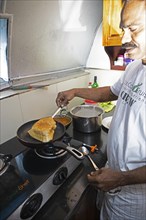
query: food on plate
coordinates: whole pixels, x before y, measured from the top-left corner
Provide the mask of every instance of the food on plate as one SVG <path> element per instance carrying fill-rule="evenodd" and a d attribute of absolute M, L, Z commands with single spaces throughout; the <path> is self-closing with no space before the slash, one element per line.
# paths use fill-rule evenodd
<path fill-rule="evenodd" d="M 34 123 L 32 127 L 28 132 L 31 137 L 33 137 L 33 138 L 45 143 L 46 142 L 48 142 L 52 140 L 54 136 L 54 133 L 56 128 L 56 124 L 55 120 L 51 117 L 45 117 L 47 118 L 43 118 L 39 120 L 35 123 Z"/>

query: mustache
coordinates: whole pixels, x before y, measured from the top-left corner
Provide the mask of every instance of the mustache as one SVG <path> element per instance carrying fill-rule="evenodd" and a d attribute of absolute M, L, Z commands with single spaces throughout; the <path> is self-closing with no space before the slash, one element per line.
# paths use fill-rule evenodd
<path fill-rule="evenodd" d="M 122 44 L 122 48 L 124 49 L 131 48 L 136 48 L 137 46 L 131 42 L 129 43 Z"/>

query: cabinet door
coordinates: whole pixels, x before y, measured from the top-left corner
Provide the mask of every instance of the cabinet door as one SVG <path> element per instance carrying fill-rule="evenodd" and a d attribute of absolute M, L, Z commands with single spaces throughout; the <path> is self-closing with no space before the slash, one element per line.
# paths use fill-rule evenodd
<path fill-rule="evenodd" d="M 104 0 L 103 3 L 103 46 L 119 46 L 121 45 L 122 31 L 119 27 L 120 21 L 120 15 L 122 7 L 123 1 L 121 0 Z"/>

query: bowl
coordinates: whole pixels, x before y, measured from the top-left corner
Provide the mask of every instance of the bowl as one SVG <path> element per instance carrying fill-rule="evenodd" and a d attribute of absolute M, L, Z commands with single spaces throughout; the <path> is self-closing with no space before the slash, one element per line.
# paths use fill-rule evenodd
<path fill-rule="evenodd" d="M 59 122 L 65 126 L 67 129 L 68 127 L 71 123 L 72 121 L 72 117 L 71 117 L 67 115 L 56 115 L 54 118 L 55 121 Z"/>

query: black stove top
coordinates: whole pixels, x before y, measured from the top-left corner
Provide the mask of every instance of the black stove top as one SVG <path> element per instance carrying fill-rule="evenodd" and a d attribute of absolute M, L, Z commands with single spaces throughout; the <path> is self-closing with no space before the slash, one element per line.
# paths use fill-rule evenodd
<path fill-rule="evenodd" d="M 44 205 L 54 197 L 57 192 L 62 189 L 65 184 L 73 175 L 72 173 L 76 172 L 82 163 L 69 153 L 70 152 L 63 153 L 61 157 L 54 158 L 50 159 L 43 158 L 37 155 L 34 149 L 29 148 L 25 146 L 18 141 L 17 137 L 15 137 L 10 140 L 4 143 L 0 147 L 0 154 L 8 155 L 12 155 L 12 160 L 11 158 L 10 164 L 5 173 L 0 176 L 0 219 L 3 220 L 25 219 L 29 220 L 36 216 L 37 212 L 43 209 Z M 79 150 L 82 143 L 93 145 L 97 144 L 105 152 L 106 138 L 107 134 L 103 131 L 89 134 L 85 134 L 77 131 L 73 129 L 72 124 L 66 131 L 69 136 L 73 137 L 70 142 L 70 146 Z M 103 159 L 103 153 L 101 151 L 96 155 L 97 161 L 96 160 L 98 167 L 103 166 L 104 161 Z M 88 162 L 85 159 L 84 162 Z M 83 183 L 82 177 L 81 182 Z M 72 186 L 72 183 L 69 184 Z"/>
<path fill-rule="evenodd" d="M 25 212 L 27 219 L 31 218 L 38 210 L 61 185 L 75 169 L 79 166 L 80 162 L 69 153 L 67 152 L 63 153 L 61 157 L 51 159 L 43 158 L 36 154 L 35 149 L 31 149 L 24 146 L 15 137 L 9 141 L 3 144 L 0 148 L 0 154 L 11 154 L 13 158 L 10 162 L 10 164 L 5 173 L 0 176 L 0 212 L 1 220 L 10 219 L 14 219 L 19 218 L 25 219 Z M 82 144 L 81 142 L 73 139 L 71 139 L 70 144 L 74 148 L 78 149 Z M 31 205 L 22 212 L 23 206 L 26 205 L 28 198 L 32 198 L 30 202 Z M 37 196 L 33 198 L 34 194 Z M 35 203 L 36 199 L 38 202 Z"/>

